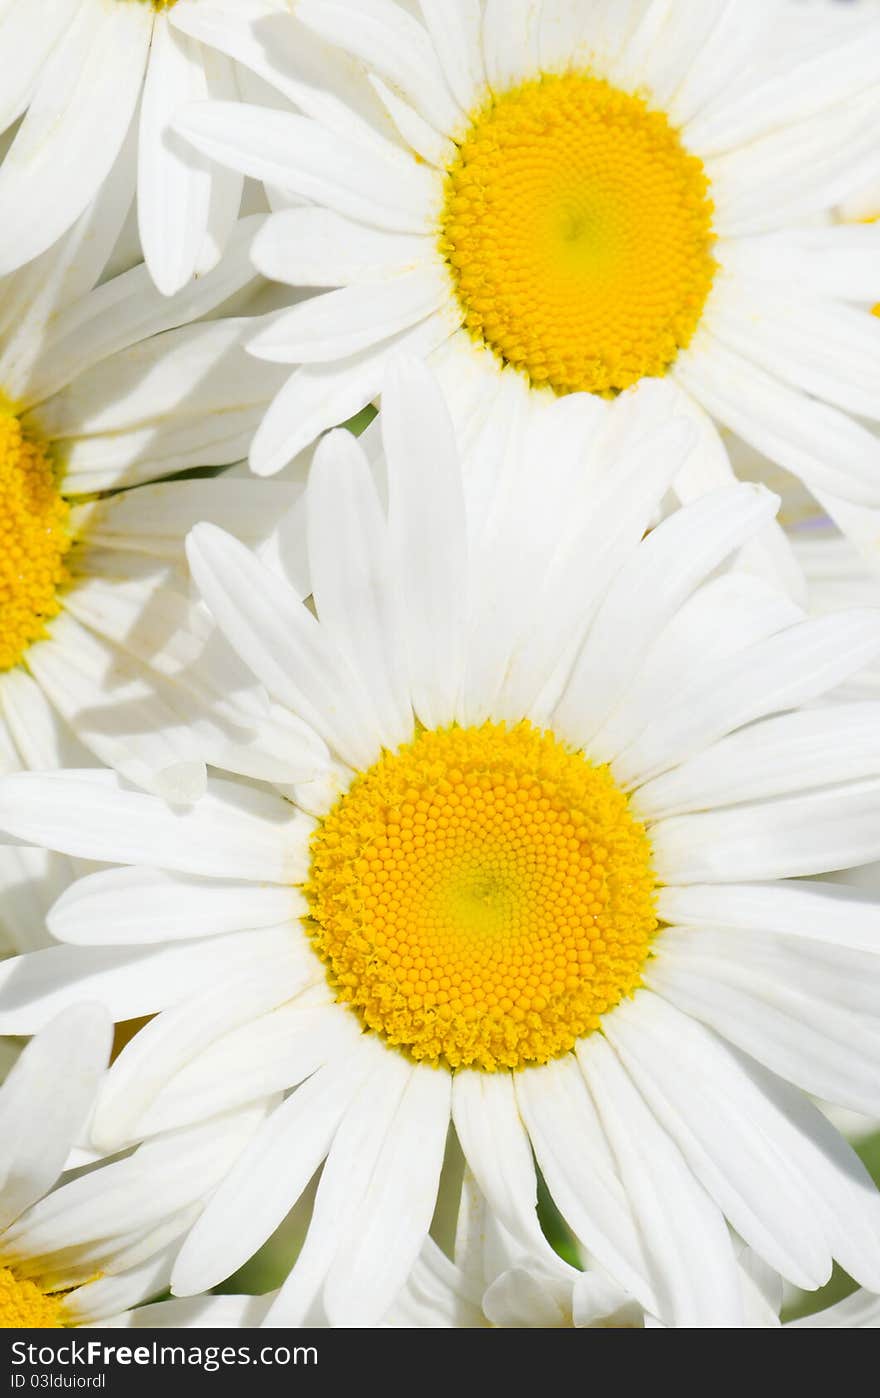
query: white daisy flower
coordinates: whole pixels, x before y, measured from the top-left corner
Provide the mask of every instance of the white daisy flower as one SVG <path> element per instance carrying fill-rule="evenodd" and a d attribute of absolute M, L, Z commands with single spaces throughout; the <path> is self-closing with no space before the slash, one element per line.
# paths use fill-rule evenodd
<path fill-rule="evenodd" d="M 241 345 L 250 323 L 246 315 L 194 322 L 256 286 L 247 250 L 260 218 L 242 220 L 219 267 L 175 298 L 161 298 L 142 264 L 97 285 L 130 203 L 131 187 L 120 177 L 51 251 L 5 281 L 0 299 L 0 771 L 105 763 L 172 799 L 192 799 L 204 788 L 206 759 L 262 777 L 293 761 L 289 776 L 309 771 L 301 736 L 283 714 L 275 721 L 263 693 L 223 644 L 191 593 L 184 551 L 185 533 L 198 520 L 214 519 L 254 545 L 265 543 L 300 491 L 295 481 L 271 483 L 232 478 L 148 484 L 188 467 L 239 461 L 274 385 Z M 70 862 L 42 851 L 7 847 L 0 850 L 0 951 L 45 943 L 44 913 L 73 876 Z"/>
<path fill-rule="evenodd" d="M 662 1328 L 662 1323 L 600 1267 L 576 1267 L 558 1257 L 529 1254 L 492 1214 L 471 1177 L 465 1172 L 452 1261 L 429 1236 L 417 1263 L 384 1323 L 392 1328 Z M 745 1328 L 778 1328 L 783 1302 L 783 1280 L 747 1248 L 737 1250 Z M 880 1328 L 880 1298 L 861 1290 L 845 1300 L 792 1324 L 806 1328 Z M 145 1308 L 146 1312 L 161 1310 L 161 1305 Z"/>
<path fill-rule="evenodd" d="M 880 15 L 839 13 L 831 43 L 826 25 L 799 36 L 779 3 L 712 0 L 599 0 L 420 0 L 421 20 L 392 0 L 297 0 L 296 19 L 350 58 L 363 75 L 361 104 L 296 102 L 299 111 L 209 101 L 183 109 L 174 126 L 206 157 L 308 199 L 310 206 L 277 213 L 255 245 L 255 260 L 267 276 L 299 286 L 334 289 L 285 311 L 255 337 L 250 350 L 267 361 L 299 365 L 275 400 L 253 444 L 253 470 L 270 475 L 314 437 L 376 397 L 388 353 L 403 343 L 441 369 L 462 431 L 554 392 L 612 395 L 649 377 L 662 377 L 668 393 L 733 429 L 806 482 L 831 511 L 880 505 L 880 445 L 854 416 L 877 417 L 880 398 L 880 327 L 867 319 L 861 298 L 880 295 L 880 230 L 804 227 L 880 167 L 875 131 L 880 112 Z M 221 47 L 248 65 L 260 51 L 247 20 L 225 0 L 203 0 L 197 20 Z M 282 93 L 297 71 L 283 55 L 264 55 L 260 73 Z M 700 489 L 724 483 L 730 468 L 720 452 L 704 456 Z"/>
<path fill-rule="evenodd" d="M 78 1005 L 52 1020 L 25 1048 L 0 1091 L 0 1328 L 51 1328 L 94 1324 L 165 1291 L 180 1237 L 198 1214 L 205 1198 L 248 1141 L 265 1113 L 259 1106 L 231 1116 L 218 1132 L 183 1132 L 144 1147 L 125 1160 L 105 1165 L 53 1190 L 72 1148 L 87 1121 L 110 1048 L 111 1026 L 100 1006 Z"/>
<path fill-rule="evenodd" d="M 173 22 L 198 4 L 196 0 L 33 0 L 6 0 L 0 15 L 0 132 L 24 116 L 0 169 L 0 276 L 16 269 L 50 248 L 77 220 L 122 162 L 137 160 L 138 224 L 145 260 L 157 287 L 168 296 L 214 267 L 233 233 L 241 202 L 242 178 L 234 173 L 209 167 L 175 137 L 169 126 L 174 111 L 188 101 L 210 97 L 234 102 L 239 91 L 235 65 L 223 54 L 191 38 Z"/>
<path fill-rule="evenodd" d="M 835 886 L 796 877 L 880 858 L 880 783 L 864 753 L 877 706 L 816 702 L 880 651 L 880 617 L 871 610 L 807 620 L 791 599 L 725 563 L 774 512 L 776 497 L 750 484 L 709 493 L 642 536 L 684 455 L 690 429 L 640 416 L 619 403 L 607 414 L 586 394 L 550 402 L 492 470 L 460 469 L 447 408 L 420 363 L 398 364 L 382 401 L 387 512 L 362 449 L 347 432 L 330 435 L 318 450 L 305 496 L 313 611 L 282 578 L 221 529 L 198 525 L 188 550 L 194 577 L 219 627 L 275 700 L 311 727 L 326 756 L 316 779 L 283 792 L 222 778 L 185 812 L 126 786 L 113 772 L 20 773 L 0 781 L 0 829 L 73 856 L 131 865 L 86 877 L 61 897 L 49 925 L 69 945 L 10 960 L 0 968 L 0 1033 L 32 1033 L 76 992 L 101 999 L 115 1019 L 156 1012 L 109 1071 L 94 1114 L 94 1144 L 109 1150 L 294 1087 L 221 1185 L 186 1240 L 172 1276 L 177 1294 L 202 1292 L 232 1273 L 271 1233 L 324 1162 L 306 1242 L 268 1321 L 373 1325 L 386 1314 L 415 1262 L 431 1221 L 450 1120 L 484 1196 L 513 1237 L 541 1252 L 533 1151 L 559 1210 L 592 1256 L 666 1325 L 740 1325 L 741 1293 L 728 1224 L 780 1274 L 809 1289 L 824 1283 L 834 1255 L 859 1283 L 880 1290 L 880 1198 L 854 1154 L 799 1089 L 865 1112 L 878 1111 L 876 905 Z"/>
<path fill-rule="evenodd" d="M 5 284 L 0 329 L 0 765 L 68 765 L 37 687 L 95 756 L 150 786 L 157 772 L 178 770 L 185 797 L 190 759 L 205 760 L 191 732 L 192 708 L 182 711 L 179 695 L 212 630 L 188 600 L 183 541 L 192 523 L 211 516 L 259 544 L 298 496 L 294 481 L 267 495 L 251 480 L 190 481 L 144 486 L 188 467 L 240 461 L 273 385 L 241 346 L 251 321 L 245 316 L 200 320 L 255 283 L 247 252 L 260 218 L 240 222 L 229 253 L 214 271 L 175 298 L 161 298 L 142 265 L 96 286 L 128 203 L 120 191 L 107 191 L 64 241 Z M 241 674 L 216 643 L 216 671 L 209 685 L 212 700 L 244 688 Z"/>

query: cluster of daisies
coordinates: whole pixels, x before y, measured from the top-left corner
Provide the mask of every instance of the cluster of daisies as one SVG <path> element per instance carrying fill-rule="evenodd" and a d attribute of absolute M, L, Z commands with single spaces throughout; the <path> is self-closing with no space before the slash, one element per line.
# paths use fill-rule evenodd
<path fill-rule="evenodd" d="M 0 26 L 0 1055 L 0 1327 L 880 1327 L 880 1195 L 853 1145 L 880 1117 L 880 318 L 880 7 L 871 0 L 305 0 L 2 0 Z M 293 1215 L 298 1233 L 277 1289 L 239 1294 L 234 1278 Z M 787 1321 L 793 1292 L 822 1289 L 837 1262 L 856 1289 L 844 1300 Z"/>

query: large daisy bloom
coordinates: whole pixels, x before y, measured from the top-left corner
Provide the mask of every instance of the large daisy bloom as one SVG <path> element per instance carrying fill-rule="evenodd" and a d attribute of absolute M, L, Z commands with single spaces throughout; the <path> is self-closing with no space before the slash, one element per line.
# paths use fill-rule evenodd
<path fill-rule="evenodd" d="M 488 1208 L 469 1172 L 465 1172 L 454 1244 L 454 1259 L 450 1259 L 429 1236 L 414 1268 L 384 1324 L 396 1328 L 659 1328 L 662 1324 L 600 1267 L 573 1265 L 561 1257 L 535 1256 L 513 1237 Z M 748 1249 L 739 1247 L 738 1258 L 744 1325 L 748 1328 L 778 1328 L 783 1300 L 783 1280 Z M 845 1300 L 787 1325 L 809 1328 L 880 1328 L 880 1298 L 860 1289 Z M 144 1309 L 162 1313 L 163 1304 Z"/>
<path fill-rule="evenodd" d="M 832 511 L 880 505 L 880 445 L 855 416 L 876 418 L 880 399 L 880 326 L 867 317 L 867 298 L 880 299 L 880 229 L 821 227 L 822 213 L 880 168 L 875 132 L 880 112 L 880 15 L 839 13 L 834 24 L 800 34 L 783 5 L 760 0 L 712 1 L 420 0 L 421 19 L 393 0 L 298 0 L 295 19 L 352 59 L 364 76 L 358 106 L 337 97 L 320 112 L 293 99 L 299 110 L 210 102 L 184 108 L 174 126 L 205 156 L 311 201 L 273 216 L 254 249 L 259 268 L 281 282 L 330 290 L 278 315 L 249 346 L 264 360 L 298 366 L 275 400 L 253 444 L 252 466 L 263 475 L 278 469 L 312 438 L 377 396 L 387 355 L 402 342 L 442 370 L 462 431 L 495 411 L 503 419 L 547 395 L 586 391 L 606 398 L 651 377 L 800 476 Z M 260 40 L 259 22 L 221 0 L 204 0 L 199 19 L 219 46 L 260 70 L 282 92 L 295 71 Z M 701 489 L 723 482 L 726 463 L 705 454 Z"/>
<path fill-rule="evenodd" d="M 242 180 L 236 173 L 209 167 L 173 136 L 169 119 L 182 104 L 203 97 L 235 101 L 239 91 L 235 67 L 226 56 L 195 41 L 175 26 L 175 9 L 183 16 L 198 0 L 32 0 L 7 0 L 0 14 L 0 132 L 24 116 L 0 169 L 0 276 L 45 252 L 70 228 L 121 164 L 137 164 L 139 231 L 146 261 L 155 283 L 164 294 L 171 294 L 215 266 L 234 228 L 241 200 Z"/>
<path fill-rule="evenodd" d="M 242 1149 L 262 1118 L 259 1106 L 233 1116 L 208 1140 L 204 1132 L 180 1132 L 53 1189 L 89 1116 L 110 1049 L 112 1027 L 99 1005 L 73 1006 L 53 1020 L 27 1045 L 0 1090 L 0 1328 L 51 1328 L 94 1324 L 164 1292 L 180 1237 L 198 1213 L 205 1196 Z"/>
<path fill-rule="evenodd" d="M 268 1322 L 373 1325 L 389 1311 L 429 1231 L 450 1121 L 482 1193 L 511 1235 L 541 1253 L 533 1153 L 559 1209 L 591 1256 L 665 1325 L 741 1325 L 743 1297 L 728 1224 L 780 1274 L 806 1288 L 823 1284 L 834 1255 L 859 1283 L 880 1290 L 880 1197 L 849 1148 L 801 1090 L 868 1112 L 878 1109 L 876 905 L 832 884 L 797 879 L 880 856 L 880 788 L 867 755 L 877 707 L 819 701 L 880 650 L 880 615 L 868 610 L 809 620 L 788 597 L 727 563 L 774 512 L 777 497 L 747 483 L 709 493 L 644 534 L 688 449 L 691 428 L 614 408 L 606 415 L 587 394 L 552 401 L 497 462 L 459 463 L 447 408 L 422 364 L 395 364 L 381 413 L 385 459 L 374 470 L 350 433 L 333 433 L 319 447 L 305 494 L 312 606 L 242 544 L 210 524 L 195 528 L 188 549 L 193 576 L 218 626 L 274 699 L 311 728 L 321 758 L 311 780 L 282 791 L 219 777 L 195 806 L 176 811 L 109 772 L 19 773 L 0 781 L 0 829 L 73 856 L 128 865 L 86 877 L 61 896 L 49 926 L 68 945 L 9 960 L 0 969 L 0 1033 L 32 1033 L 76 992 L 102 1000 L 114 1019 L 155 1013 L 110 1069 L 95 1108 L 93 1142 L 106 1151 L 294 1087 L 222 1183 L 183 1244 L 171 1281 L 178 1295 L 202 1292 L 232 1273 L 274 1229 L 324 1162 L 307 1239 Z"/>

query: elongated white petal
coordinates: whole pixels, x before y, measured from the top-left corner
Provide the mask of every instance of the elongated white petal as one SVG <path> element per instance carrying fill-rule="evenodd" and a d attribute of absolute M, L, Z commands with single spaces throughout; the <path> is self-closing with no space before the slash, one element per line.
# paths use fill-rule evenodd
<path fill-rule="evenodd" d="M 141 108 L 138 152 L 139 170 L 138 226 L 145 260 L 158 290 L 169 296 L 181 289 L 194 275 L 208 225 L 212 177 L 205 161 L 184 147 L 170 126 L 176 110 L 188 102 L 206 98 L 208 93 L 205 67 L 199 44 L 172 28 L 166 15 L 159 15 L 155 22 Z"/>
<path fill-rule="evenodd" d="M 875 1116 L 880 1098 L 877 1086 L 880 1057 L 880 1029 L 864 1012 L 849 1008 L 844 996 L 873 994 L 876 1007 L 876 957 L 837 948 L 824 949 L 813 943 L 750 933 L 745 957 L 741 935 L 703 930 L 665 935 L 658 959 L 645 973 L 649 984 L 682 1009 L 700 1019 L 776 1073 L 824 1099 Z M 844 989 L 832 995 L 832 970 L 837 966 Z"/>
<path fill-rule="evenodd" d="M 268 278 L 296 286 L 335 286 L 377 282 L 413 270 L 415 265 L 427 262 L 435 252 L 429 238 L 407 233 L 395 233 L 360 223 L 327 209 L 304 207 L 279 211 L 269 218 L 253 242 L 253 260 L 259 271 Z"/>
<path fill-rule="evenodd" d="M 325 204 L 343 215 L 376 226 L 407 233 L 428 233 L 439 198 L 432 173 L 389 144 L 385 153 L 351 143 L 310 119 L 287 112 L 238 103 L 213 101 L 185 107 L 175 120 L 175 129 L 208 158 L 301 197 Z"/>
<path fill-rule="evenodd" d="M 457 1134 L 468 1164 L 490 1206 L 504 1225 L 524 1246 L 543 1252 L 547 1246 L 539 1227 L 536 1214 L 537 1184 L 528 1136 L 518 1111 L 512 1077 L 507 1073 L 489 1074 L 468 1070 L 456 1072 L 453 1081 L 452 1112 Z"/>
<path fill-rule="evenodd" d="M 87 770 L 45 774 L 25 773 L 12 775 L 0 781 L 0 824 L 22 838 L 81 857 L 124 863 L 147 863 L 188 873 L 282 883 L 297 883 L 304 875 L 303 857 L 311 822 L 277 796 L 241 784 L 215 780 L 197 806 L 175 810 L 156 797 L 125 789 L 123 784 L 113 773 Z"/>
<path fill-rule="evenodd" d="M 578 1060 L 594 1099 L 644 1240 L 659 1300 L 659 1316 L 669 1324 L 697 1328 L 741 1325 L 742 1301 L 730 1237 L 719 1209 L 713 1204 L 672 1141 L 639 1094 L 607 1041 L 596 1033 L 576 1046 Z"/>
<path fill-rule="evenodd" d="M 831 1258 L 811 1195 L 798 1175 L 797 1160 L 789 1157 L 787 1133 L 769 1105 L 742 1074 L 736 1061 L 708 1031 L 645 990 L 634 1001 L 621 1004 L 604 1021 L 604 1030 L 649 1105 L 677 1143 L 689 1164 L 741 1237 L 782 1274 L 799 1286 L 813 1288 L 822 1285 L 830 1274 Z"/>
<path fill-rule="evenodd" d="M 880 781 L 874 779 L 758 803 L 749 803 L 720 810 L 671 817 L 652 826 L 651 834 L 656 870 L 665 883 L 700 883 L 796 877 L 866 864 L 880 858 L 880 831 L 877 824 L 880 807 Z"/>
<path fill-rule="evenodd" d="M 294 888 L 268 884 L 206 880 L 194 876 L 174 875 L 159 869 L 136 867 L 105 870 L 77 881 L 55 902 L 50 919 L 52 934 L 62 941 L 80 944 L 107 945 L 150 944 L 277 925 L 286 918 L 292 921 L 306 910 L 302 895 Z"/>
<path fill-rule="evenodd" d="M 282 312 L 251 340 L 248 350 L 258 358 L 283 363 L 327 363 L 356 354 L 422 321 L 444 306 L 450 295 L 449 279 L 441 268 L 428 265 L 375 284 L 346 287 L 314 297 Z"/>
<path fill-rule="evenodd" d="M 654 820 L 671 815 L 774 797 L 801 790 L 880 774 L 880 705 L 865 701 L 786 713 L 743 728 L 641 787 L 632 800 L 640 818 Z"/>
<path fill-rule="evenodd" d="M 78 1134 L 84 1125 L 110 1052 L 112 1029 L 109 1017 L 98 1005 L 81 1005 L 61 1013 L 27 1045 L 0 1089 L 0 1231 L 55 1184 Z"/>
<path fill-rule="evenodd" d="M 880 650 L 880 611 L 866 609 L 803 621 L 716 664 L 696 682 L 685 688 L 682 697 L 656 718 L 628 748 L 614 760 L 615 771 L 621 782 L 636 783 L 667 769 L 743 724 L 819 697 L 868 664 Z"/>
<path fill-rule="evenodd" d="M 0 276 L 41 254 L 71 227 L 97 192 L 119 154 L 139 96 L 154 18 L 144 6 L 110 6 L 84 4 L 45 63 L 38 88 L 25 118 L 0 168 Z"/>
<path fill-rule="evenodd" d="M 868 951 L 878 948 L 877 928 L 880 909 L 876 895 L 843 884 L 800 880 L 768 883 L 704 884 L 664 887 L 658 891 L 658 915 L 670 924 L 700 927 L 721 927 L 773 932 Z"/>
<path fill-rule="evenodd" d="M 650 637 L 667 622 L 693 589 L 760 525 L 775 513 L 777 498 L 760 488 L 737 486 L 710 494 L 682 509 L 661 524 L 624 563 L 607 594 L 593 624 L 557 712 L 560 723 L 582 743 L 590 741 L 637 671 Z M 595 751 L 603 757 L 601 736 Z"/>
<path fill-rule="evenodd" d="M 276 699 L 312 726 L 342 757 L 357 769 L 371 765 L 382 744 L 370 709 L 369 700 L 347 660 L 284 579 L 279 576 L 236 540 L 213 526 L 201 524 L 189 536 L 187 550 L 193 577 L 218 626 L 235 650 Z"/>
<path fill-rule="evenodd" d="M 393 89 L 399 90 L 438 131 L 449 132 L 461 119 L 462 113 L 448 88 L 431 42 L 421 25 L 391 0 L 300 0 L 296 16 L 330 42 L 339 45 L 385 78 Z"/>
<path fill-rule="evenodd" d="M 381 422 L 388 470 L 390 543 L 394 578 L 402 600 L 403 625 L 413 707 L 424 725 L 432 728 L 453 718 L 461 673 L 467 573 L 464 499 L 452 423 L 438 386 L 428 370 L 415 360 L 396 360 L 384 386 Z M 444 540 L 443 548 L 435 546 L 438 536 Z"/>
<path fill-rule="evenodd" d="M 441 1068 L 418 1066 L 414 1067 L 352 1223 L 352 1246 L 339 1255 L 328 1272 L 323 1299 L 331 1323 L 365 1327 L 376 1324 L 385 1314 L 413 1266 L 427 1234 L 435 1206 L 450 1117 L 452 1074 Z"/>
<path fill-rule="evenodd" d="M 391 568 L 388 530 L 368 461 L 353 437 L 347 432 L 337 431 L 324 438 L 316 451 L 308 486 L 308 550 L 312 592 L 321 623 L 350 664 L 356 666 L 373 707 L 384 745 L 392 750 L 413 736 L 413 719 L 402 647 L 399 584 Z"/>
<path fill-rule="evenodd" d="M 647 1309 L 654 1310 L 658 1303 L 642 1241 L 592 1099 L 574 1057 L 567 1057 L 515 1075 L 516 1096 L 535 1154 L 554 1201 L 585 1248 L 626 1285 Z"/>

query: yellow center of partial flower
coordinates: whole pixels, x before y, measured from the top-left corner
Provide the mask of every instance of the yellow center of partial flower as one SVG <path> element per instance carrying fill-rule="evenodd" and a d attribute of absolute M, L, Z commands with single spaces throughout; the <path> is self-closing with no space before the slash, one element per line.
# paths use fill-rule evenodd
<path fill-rule="evenodd" d="M 44 636 L 46 622 L 59 613 L 58 591 L 68 578 L 64 559 L 73 541 L 67 529 L 69 506 L 59 493 L 53 467 L 44 445 L 26 436 L 17 417 L 0 406 L 0 673 L 18 663 L 32 642 Z"/>
<path fill-rule="evenodd" d="M 715 271 L 708 182 L 701 160 L 687 153 L 663 112 L 649 110 L 645 101 L 584 72 L 531 80 L 492 99 L 474 115 L 447 173 L 439 248 L 448 262 L 467 330 L 505 363 L 525 372 L 534 386 L 550 385 L 558 394 L 581 391 L 610 395 L 646 376 L 662 376 L 695 332 Z"/>
<path fill-rule="evenodd" d="M 308 898 L 311 936 L 339 999 L 356 1011 L 365 1026 L 414 1058 L 449 1067 L 514 1068 L 543 1063 L 570 1050 L 577 1039 L 598 1028 L 600 1017 L 637 988 L 656 925 L 650 843 L 608 770 L 565 748 L 555 737 L 524 722 L 511 729 L 499 724 L 425 732 L 357 777 L 313 834 Z"/>
<path fill-rule="evenodd" d="M 31 1280 L 17 1278 L 11 1269 L 0 1266 L 0 1328 L 64 1328 L 62 1298 L 46 1293 Z"/>

